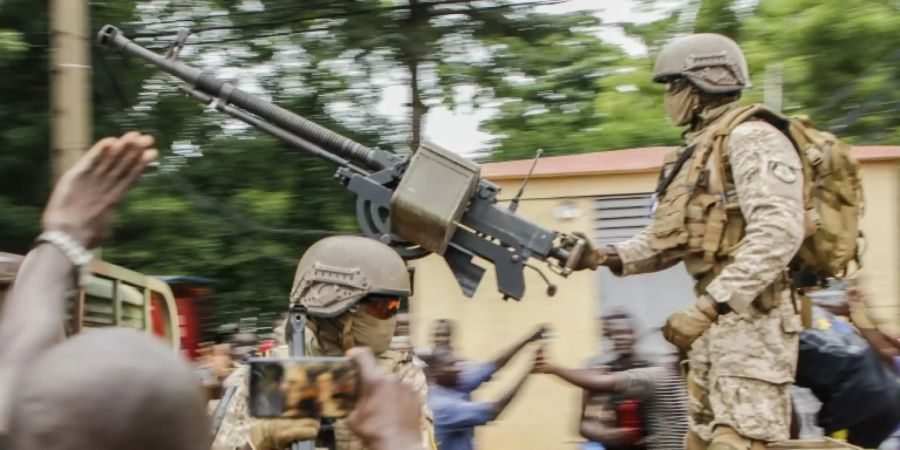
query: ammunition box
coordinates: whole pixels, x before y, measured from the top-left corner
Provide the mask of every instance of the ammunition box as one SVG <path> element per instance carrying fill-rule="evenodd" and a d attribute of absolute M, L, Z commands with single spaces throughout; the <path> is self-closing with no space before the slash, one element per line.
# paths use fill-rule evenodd
<path fill-rule="evenodd" d="M 430 251 L 442 255 L 445 251 L 460 219 L 464 212 L 479 180 L 480 166 L 452 152 L 431 143 L 424 143 L 411 159 L 410 163 L 391 200 L 390 226 L 393 233 Z"/>

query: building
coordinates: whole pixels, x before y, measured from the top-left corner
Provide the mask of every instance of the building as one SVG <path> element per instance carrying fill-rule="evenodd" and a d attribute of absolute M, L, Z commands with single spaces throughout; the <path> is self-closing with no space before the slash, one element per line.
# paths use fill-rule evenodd
<path fill-rule="evenodd" d="M 552 358 L 567 365 L 580 366 L 598 352 L 598 316 L 609 306 L 621 305 L 636 315 L 643 334 L 640 347 L 649 354 L 667 350 L 658 332 L 668 314 L 693 301 L 691 281 L 680 265 L 660 273 L 617 279 L 605 269 L 577 273 L 564 280 L 554 274 L 547 274 L 560 287 L 553 298 L 546 296 L 544 283 L 537 274 L 526 270 L 527 293 L 521 302 L 501 300 L 490 267 L 473 298 L 465 298 L 443 260 L 433 255 L 417 262 L 415 295 L 410 313 L 415 346 L 428 346 L 431 321 L 441 317 L 457 321 L 461 332 L 455 341 L 460 354 L 471 359 L 487 359 L 540 323 L 550 323 L 555 336 L 548 346 Z M 551 229 L 564 232 L 581 231 L 589 234 L 594 242 L 603 244 L 625 240 L 649 223 L 650 193 L 655 190 L 662 159 L 671 148 L 643 148 L 546 158 L 539 161 L 519 207 L 519 213 Z M 853 148 L 861 164 L 867 210 L 861 225 L 867 241 L 861 282 L 875 305 L 872 312 L 894 333 L 900 333 L 900 229 L 900 146 L 866 146 Z M 554 449 L 577 448 L 581 393 L 557 380 L 542 376 L 533 378 L 499 421 L 478 430 L 476 439 L 480 448 Z M 503 200 L 515 194 L 531 164 L 530 160 L 485 164 L 481 175 L 502 187 Z M 514 365 L 475 395 L 479 398 L 494 399 L 513 382 L 512 372 L 525 370 L 526 358 L 519 358 Z"/>

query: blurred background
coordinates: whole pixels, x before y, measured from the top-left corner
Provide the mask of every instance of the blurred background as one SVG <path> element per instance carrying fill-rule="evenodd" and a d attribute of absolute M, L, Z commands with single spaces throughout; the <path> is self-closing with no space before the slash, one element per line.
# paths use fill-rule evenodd
<path fill-rule="evenodd" d="M 182 27 L 193 30 L 180 58 L 362 143 L 405 154 L 426 138 L 485 164 L 484 174 L 501 184 L 507 196 L 515 192 L 530 162 L 506 162 L 530 158 L 540 148 L 546 157 L 520 208 L 526 217 L 565 231 L 588 230 L 599 243 L 624 239 L 646 222 L 641 212 L 623 224 L 604 226 L 612 210 L 645 211 L 663 149 L 681 142 L 680 131 L 669 123 L 662 106 L 662 87 L 649 81 L 656 50 L 673 36 L 694 32 L 718 32 L 736 39 L 748 55 L 754 88 L 745 94 L 746 101 L 763 101 L 790 114 L 811 114 L 819 128 L 832 131 L 863 150 L 869 202 L 870 273 L 880 314 L 895 332 L 900 325 L 900 232 L 900 168 L 900 88 L 900 3 L 896 0 L 517 0 L 54 0 L 2 0 L 0 10 L 0 251 L 25 253 L 39 230 L 40 212 L 67 145 L 52 130 L 75 126 L 85 143 L 134 128 L 155 135 L 162 155 L 157 168 L 130 194 L 116 220 L 114 236 L 102 250 L 103 260 L 146 274 L 173 275 L 214 300 L 201 302 L 206 333 L 225 322 L 265 331 L 284 309 L 297 260 L 309 244 L 326 235 L 357 232 L 353 196 L 332 180 L 333 167 L 310 156 L 284 152 L 281 143 L 182 96 L 172 78 L 136 60 L 98 50 L 92 38 L 103 24 L 114 24 L 141 45 L 164 53 Z M 580 362 L 597 351 L 597 314 L 612 305 L 632 308 L 650 341 L 667 312 L 690 299 L 689 280 L 680 272 L 615 284 L 607 272 L 576 275 L 561 285 L 553 301 L 543 295 L 541 279 L 529 273 L 529 294 L 523 303 L 501 302 L 492 281 L 483 283 L 475 300 L 464 299 L 446 267 L 433 257 L 417 262 L 417 291 L 410 309 L 413 342 L 427 344 L 427 324 L 434 318 L 451 317 L 461 321 L 462 350 L 477 358 L 485 342 L 509 338 L 544 320 L 557 324 L 564 362 Z M 571 410 L 510 417 L 517 427 L 546 425 L 550 414 L 561 416 L 557 428 L 571 427 Z M 551 448 L 534 442 L 521 448 Z M 641 344 L 664 353 L 663 345 Z"/>

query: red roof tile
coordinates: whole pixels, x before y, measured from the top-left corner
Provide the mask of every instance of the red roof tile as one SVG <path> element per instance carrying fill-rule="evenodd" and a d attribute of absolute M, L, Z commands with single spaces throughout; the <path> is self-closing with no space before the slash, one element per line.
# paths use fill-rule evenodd
<path fill-rule="evenodd" d="M 541 158 L 534 171 L 533 177 L 571 176 L 601 174 L 655 171 L 661 166 L 664 156 L 674 147 L 647 147 L 632 149 L 578 154 L 572 155 Z M 533 161 L 529 159 L 486 164 L 482 165 L 482 176 L 489 179 L 520 178 L 525 176 Z M 862 161 L 900 159 L 900 146 L 855 146 L 853 150 L 854 155 Z"/>

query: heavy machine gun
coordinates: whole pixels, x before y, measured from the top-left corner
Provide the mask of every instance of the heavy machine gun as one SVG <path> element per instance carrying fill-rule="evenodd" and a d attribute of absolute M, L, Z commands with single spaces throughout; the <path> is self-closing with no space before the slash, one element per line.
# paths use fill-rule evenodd
<path fill-rule="evenodd" d="M 495 265 L 498 289 L 505 298 L 521 299 L 525 292 L 524 269 L 528 267 L 538 272 L 548 285 L 547 292 L 552 296 L 557 289 L 540 270 L 528 263 L 530 258 L 545 261 L 554 272 L 566 277 L 572 271 L 586 245 L 584 239 L 545 229 L 515 214 L 517 199 L 507 208 L 498 204 L 498 186 L 480 178 L 480 166 L 434 144 L 425 143 L 410 157 L 403 157 L 375 148 L 369 148 L 269 102 L 241 90 L 229 83 L 179 61 L 177 57 L 188 36 L 183 31 L 166 55 L 160 55 L 133 42 L 114 26 L 106 25 L 98 32 L 98 45 L 142 58 L 186 83 L 180 88 L 196 100 L 278 138 L 290 146 L 334 163 L 339 167 L 335 176 L 345 187 L 356 194 L 356 216 L 363 233 L 393 247 L 404 259 L 415 259 L 434 253 L 443 256 L 458 281 L 464 295 L 472 297 L 486 270 L 472 261 L 477 256 Z"/>

